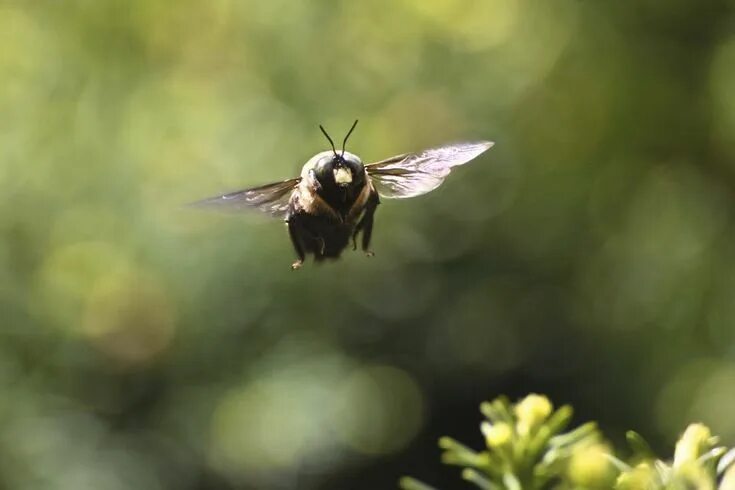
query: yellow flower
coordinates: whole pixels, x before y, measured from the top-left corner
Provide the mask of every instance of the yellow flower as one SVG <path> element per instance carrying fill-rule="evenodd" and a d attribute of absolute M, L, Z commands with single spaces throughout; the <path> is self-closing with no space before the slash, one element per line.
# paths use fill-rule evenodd
<path fill-rule="evenodd" d="M 481 425 L 481 430 L 485 438 L 488 448 L 496 448 L 504 445 L 510 442 L 512 437 L 512 428 L 506 423 L 501 423 L 491 424 L 488 422 L 483 422 Z"/>
<path fill-rule="evenodd" d="M 687 428 L 679 440 L 676 445 L 673 465 L 675 469 L 689 462 L 694 462 L 705 452 L 712 446 L 712 437 L 710 429 L 702 424 L 690 424 Z"/>
<path fill-rule="evenodd" d="M 517 425 L 518 433 L 524 436 L 529 434 L 546 420 L 551 413 L 553 408 L 552 404 L 545 396 L 534 394 L 530 394 L 514 406 L 515 413 L 518 420 Z"/>
<path fill-rule="evenodd" d="M 622 474 L 618 478 L 615 488 L 619 490 L 652 490 L 660 488 L 656 472 L 650 464 L 646 463 L 641 463 L 633 469 Z"/>
<path fill-rule="evenodd" d="M 612 469 L 608 456 L 610 452 L 609 448 L 602 444 L 593 444 L 574 449 L 568 470 L 570 479 L 578 486 L 589 488 L 604 488 L 606 483 L 612 478 Z"/>
<path fill-rule="evenodd" d="M 672 488 L 693 488 L 699 490 L 715 490 L 715 484 L 714 479 L 702 465 L 695 461 L 691 461 L 678 468 L 672 478 L 672 481 L 668 482 Z"/>
<path fill-rule="evenodd" d="M 735 490 L 735 464 L 726 471 L 720 485 L 720 490 Z"/>

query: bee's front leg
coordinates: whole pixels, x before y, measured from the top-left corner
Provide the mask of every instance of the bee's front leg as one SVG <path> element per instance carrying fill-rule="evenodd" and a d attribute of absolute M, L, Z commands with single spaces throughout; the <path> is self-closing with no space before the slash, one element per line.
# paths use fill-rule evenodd
<path fill-rule="evenodd" d="M 305 259 L 304 245 L 302 240 L 303 230 L 295 216 L 291 215 L 286 219 L 286 223 L 293 246 L 297 255 L 297 259 L 291 266 L 291 270 L 297 270 L 302 266 Z"/>
<path fill-rule="evenodd" d="M 362 231 L 362 249 L 366 254 L 368 256 L 372 256 L 375 254 L 369 248 L 372 232 L 374 220 L 374 215 L 377 207 L 380 203 L 380 201 L 377 193 L 373 192 L 370 196 L 366 205 L 364 213 L 362 217 L 356 226 L 352 236 L 353 244 L 353 250 L 356 250 L 357 246 L 356 241 L 357 234 Z"/>

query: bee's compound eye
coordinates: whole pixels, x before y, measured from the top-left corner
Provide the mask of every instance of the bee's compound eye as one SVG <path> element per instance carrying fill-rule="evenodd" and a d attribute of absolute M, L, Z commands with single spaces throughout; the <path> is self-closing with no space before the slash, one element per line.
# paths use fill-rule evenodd
<path fill-rule="evenodd" d="M 362 162 L 359 157 L 353 154 L 346 152 L 344 156 L 344 161 L 346 165 L 350 167 L 353 171 L 359 169 L 363 167 Z"/>
<path fill-rule="evenodd" d="M 364 171 L 364 167 L 361 161 L 357 157 L 352 156 L 352 158 L 345 158 L 345 165 L 351 170 L 353 174 L 358 175 Z"/>
<path fill-rule="evenodd" d="M 314 173 L 319 181 L 326 181 L 331 174 L 334 167 L 333 160 L 333 156 L 331 155 L 320 158 L 316 163 L 313 168 Z"/>
<path fill-rule="evenodd" d="M 325 165 L 326 163 L 324 159 L 320 159 L 314 164 L 313 169 L 315 173 L 320 173 L 324 171 Z"/>

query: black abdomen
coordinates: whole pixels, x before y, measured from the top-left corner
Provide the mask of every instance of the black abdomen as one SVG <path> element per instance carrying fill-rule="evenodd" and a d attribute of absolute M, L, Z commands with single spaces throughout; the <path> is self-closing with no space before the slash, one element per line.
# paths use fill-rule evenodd
<path fill-rule="evenodd" d="M 338 258 L 348 244 L 354 229 L 354 225 L 336 222 L 331 216 L 315 216 L 302 211 L 288 215 L 288 224 L 294 236 L 300 243 L 305 253 L 312 253 L 317 262 L 326 258 Z"/>

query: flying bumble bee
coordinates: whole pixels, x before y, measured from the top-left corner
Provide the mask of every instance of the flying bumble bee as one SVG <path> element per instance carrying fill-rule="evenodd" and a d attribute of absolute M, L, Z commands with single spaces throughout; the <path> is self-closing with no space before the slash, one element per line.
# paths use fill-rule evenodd
<path fill-rule="evenodd" d="M 461 142 L 417 152 L 398 155 L 365 166 L 359 157 L 345 150 L 346 142 L 357 124 L 356 120 L 342 142 L 342 150 L 338 153 L 331 138 L 320 124 L 320 128 L 333 149 L 317 154 L 307 161 L 298 177 L 287 180 L 216 196 L 193 203 L 196 206 L 237 209 L 255 209 L 284 220 L 297 257 L 291 268 L 295 270 L 302 266 L 307 254 L 312 254 L 317 262 L 327 259 L 337 259 L 352 240 L 353 250 L 357 250 L 357 238 L 361 234 L 361 249 L 370 257 L 374 253 L 369 249 L 375 212 L 381 198 L 406 198 L 418 196 L 436 189 L 448 175 L 453 167 L 465 164 L 492 147 L 494 143 L 489 141 Z"/>

